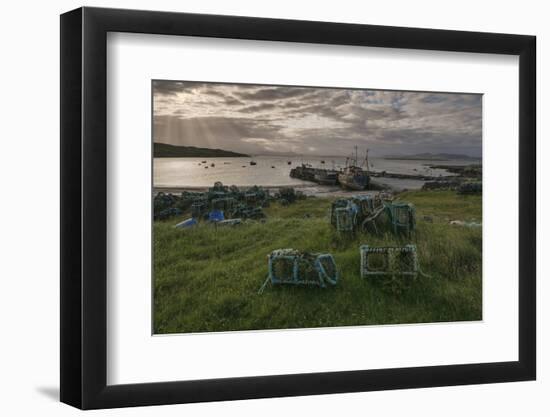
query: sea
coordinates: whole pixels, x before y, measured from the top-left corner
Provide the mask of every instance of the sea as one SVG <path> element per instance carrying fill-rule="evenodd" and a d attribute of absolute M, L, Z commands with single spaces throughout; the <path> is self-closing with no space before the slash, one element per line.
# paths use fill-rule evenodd
<path fill-rule="evenodd" d="M 293 178 L 289 175 L 291 168 L 303 164 L 309 164 L 314 167 L 337 170 L 346 166 L 346 159 L 338 157 L 300 157 L 278 156 L 255 156 L 251 157 L 184 158 L 154 158 L 153 186 L 157 189 L 202 189 L 212 186 L 215 182 L 219 181 L 226 185 L 235 185 L 241 187 L 247 187 L 255 185 L 274 188 L 286 186 L 316 190 L 323 190 L 325 186 L 320 186 L 310 182 Z M 443 169 L 430 169 L 430 165 L 471 165 L 473 161 L 451 160 L 407 160 L 376 158 L 369 158 L 369 169 L 376 171 L 385 171 L 393 173 L 437 176 L 451 176 L 455 175 Z M 376 178 L 376 182 L 384 184 L 395 189 L 420 189 L 424 182 L 420 180 L 387 178 Z M 250 165 L 253 161 L 257 165 Z"/>

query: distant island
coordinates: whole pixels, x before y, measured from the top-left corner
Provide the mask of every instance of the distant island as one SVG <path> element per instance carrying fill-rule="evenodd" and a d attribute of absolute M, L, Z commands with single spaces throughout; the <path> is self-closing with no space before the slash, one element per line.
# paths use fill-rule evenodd
<path fill-rule="evenodd" d="M 462 154 L 440 153 L 418 153 L 420 154 L 406 155 L 388 155 L 384 156 L 384 159 L 388 159 L 411 160 L 425 160 L 438 161 L 459 160 L 478 161 L 482 158 L 478 157 L 474 157 Z"/>
<path fill-rule="evenodd" d="M 218 149 L 203 148 L 190 146 L 179 146 L 156 142 L 154 142 L 154 158 L 173 157 L 201 157 L 205 158 L 210 157 L 249 157 L 249 155 Z"/>

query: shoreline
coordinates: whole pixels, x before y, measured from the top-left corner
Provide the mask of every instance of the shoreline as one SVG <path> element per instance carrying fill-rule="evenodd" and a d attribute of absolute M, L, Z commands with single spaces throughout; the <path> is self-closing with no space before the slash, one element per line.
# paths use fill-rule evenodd
<path fill-rule="evenodd" d="M 258 186 L 270 191 L 275 192 L 282 188 L 293 188 L 304 193 L 304 195 L 318 197 L 343 197 L 353 195 L 373 195 L 377 194 L 383 189 L 393 192 L 400 192 L 407 189 L 397 187 L 382 183 L 376 182 L 377 189 L 357 190 L 347 190 L 337 186 L 309 184 L 287 185 L 269 185 L 265 186 L 257 184 Z M 160 192 L 167 193 L 178 194 L 186 191 L 191 192 L 207 192 L 213 186 L 181 186 L 177 187 L 169 186 L 153 186 L 153 195 Z M 252 187 L 248 185 L 236 185 L 241 190 L 246 190 Z"/>
<path fill-rule="evenodd" d="M 376 194 L 380 192 L 377 190 L 365 190 L 361 191 L 355 190 L 345 190 L 338 187 L 326 186 L 322 187 L 308 186 L 307 185 L 298 187 L 288 186 L 263 186 L 259 185 L 259 186 L 272 192 L 276 192 L 282 188 L 288 188 L 290 187 L 302 192 L 308 197 L 340 197 L 354 195 Z M 206 192 L 210 187 L 153 187 L 153 194 L 156 194 L 160 192 L 167 193 L 178 194 L 185 191 L 194 192 Z M 249 186 L 246 186 L 237 188 L 244 190 L 252 187 Z"/>

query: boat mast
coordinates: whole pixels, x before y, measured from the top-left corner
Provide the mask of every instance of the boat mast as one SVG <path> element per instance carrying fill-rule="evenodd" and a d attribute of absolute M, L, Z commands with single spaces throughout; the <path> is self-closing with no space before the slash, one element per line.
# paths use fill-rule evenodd
<path fill-rule="evenodd" d="M 366 152 L 365 160 L 367 168 L 366 171 L 369 172 L 369 167 L 368 156 L 369 150 L 367 147 Z"/>

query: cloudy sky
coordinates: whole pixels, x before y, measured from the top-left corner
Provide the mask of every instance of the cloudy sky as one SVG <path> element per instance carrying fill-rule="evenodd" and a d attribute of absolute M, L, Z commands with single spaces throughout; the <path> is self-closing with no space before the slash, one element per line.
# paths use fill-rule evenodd
<path fill-rule="evenodd" d="M 289 153 L 334 156 L 347 156 L 357 144 L 361 150 L 368 147 L 374 156 L 393 154 L 437 153 L 442 152 L 481 156 L 482 126 L 481 95 L 344 89 L 208 83 L 173 81 L 153 81 L 154 141 L 163 143 L 223 149 L 250 154 Z"/>

